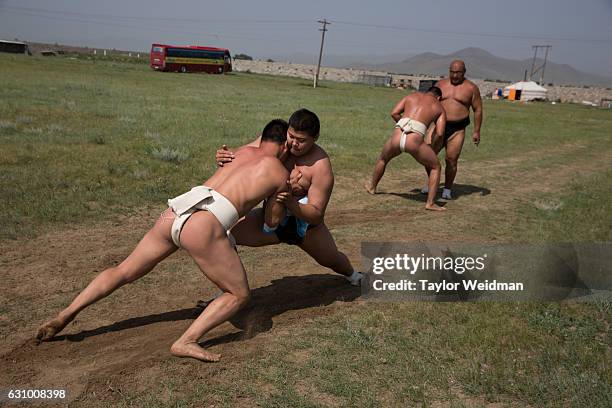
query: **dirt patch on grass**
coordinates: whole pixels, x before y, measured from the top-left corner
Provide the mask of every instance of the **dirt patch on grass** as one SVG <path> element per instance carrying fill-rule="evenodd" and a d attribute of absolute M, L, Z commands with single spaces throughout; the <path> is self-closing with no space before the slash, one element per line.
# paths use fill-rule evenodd
<path fill-rule="evenodd" d="M 327 274 L 313 263 L 305 263 L 285 258 L 266 259 L 265 251 L 243 250 L 253 290 L 251 303 L 229 322 L 213 330 L 203 341 L 204 346 L 223 355 L 223 363 L 215 365 L 175 359 L 170 356 L 169 347 L 201 311 L 196 305 L 198 300 L 211 298 L 217 290 L 198 270 L 189 257 L 179 252 L 171 257 L 148 276 L 138 282 L 120 289 L 111 296 L 86 310 L 53 341 L 38 345 L 32 340 L 37 326 L 65 306 L 103 268 L 117 263 L 128 254 L 148 226 L 141 220 L 148 217 L 150 225 L 160 212 L 151 210 L 141 218 L 130 218 L 114 223 L 105 223 L 87 228 L 76 228 L 42 236 L 28 242 L 10 243 L 5 247 L 0 272 L 5 278 L 0 285 L 3 298 L 3 335 L 0 382 L 6 386 L 68 388 L 71 399 L 96 404 L 96 399 L 119 399 L 127 392 L 137 392 L 155 384 L 160 375 L 160 367 L 172 366 L 187 367 L 185 374 L 186 382 L 196 384 L 207 378 L 216 376 L 225 363 L 240 364 L 261 351 L 261 345 L 270 341 L 270 336 L 287 335 L 287 329 L 310 318 L 323 316 L 356 299 L 361 292 L 338 276 Z"/>

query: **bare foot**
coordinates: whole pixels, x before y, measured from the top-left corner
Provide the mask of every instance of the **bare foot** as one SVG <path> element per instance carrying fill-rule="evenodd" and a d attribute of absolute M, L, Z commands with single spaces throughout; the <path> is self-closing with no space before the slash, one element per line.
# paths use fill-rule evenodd
<path fill-rule="evenodd" d="M 371 183 L 370 182 L 366 182 L 364 185 L 364 187 L 368 193 L 373 195 L 376 194 L 376 189 L 371 187 Z"/>
<path fill-rule="evenodd" d="M 36 338 L 39 343 L 43 341 L 47 341 L 54 337 L 58 333 L 65 328 L 69 321 L 64 321 L 57 317 L 42 325 L 39 329 L 37 333 Z"/>
<path fill-rule="evenodd" d="M 425 208 L 426 210 L 437 211 L 446 211 L 447 209 L 443 207 L 437 205 L 437 204 L 434 204 L 430 205 L 426 205 Z"/>
<path fill-rule="evenodd" d="M 220 354 L 212 353 L 205 350 L 196 343 L 198 342 L 180 343 L 177 340 L 172 346 L 170 351 L 174 356 L 181 357 L 189 357 L 197 359 L 206 362 L 218 362 L 222 356 Z"/>

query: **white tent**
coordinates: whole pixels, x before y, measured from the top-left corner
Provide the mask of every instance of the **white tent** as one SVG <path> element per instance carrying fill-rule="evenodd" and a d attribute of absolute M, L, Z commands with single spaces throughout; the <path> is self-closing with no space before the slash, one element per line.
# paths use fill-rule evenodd
<path fill-rule="evenodd" d="M 521 91 L 520 96 L 520 100 L 526 101 L 538 99 L 543 100 L 547 99 L 547 89 L 537 84 L 536 82 L 530 81 L 527 82 L 521 81 L 505 87 L 504 90 L 503 95 L 507 97 L 509 96 L 511 90 Z"/>

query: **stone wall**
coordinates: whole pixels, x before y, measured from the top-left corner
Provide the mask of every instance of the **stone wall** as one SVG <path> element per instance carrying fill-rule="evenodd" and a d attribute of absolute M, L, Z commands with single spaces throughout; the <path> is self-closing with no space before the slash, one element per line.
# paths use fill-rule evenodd
<path fill-rule="evenodd" d="M 241 72 L 250 72 L 255 73 L 296 77 L 313 80 L 316 72 L 316 65 L 297 64 L 276 62 L 270 62 L 255 60 L 251 61 L 247 60 L 233 60 L 233 70 Z M 358 82 L 359 76 L 366 72 L 363 70 L 320 67 L 319 80 L 327 80 L 339 82 Z M 368 74 L 389 75 L 385 72 L 381 72 L 367 71 L 367 72 Z"/>
<path fill-rule="evenodd" d="M 316 70 L 316 65 L 296 64 L 280 62 L 271 62 L 255 60 L 251 61 L 245 60 L 233 60 L 234 71 L 295 77 L 313 80 Z M 391 76 L 393 86 L 403 85 L 417 89 L 421 80 L 439 79 L 434 77 L 417 76 L 394 74 L 378 71 L 368 71 L 359 69 L 322 67 L 320 69 L 319 79 L 340 82 L 360 82 L 363 75 Z M 555 101 L 581 103 L 585 100 L 599 105 L 602 99 L 612 99 L 612 89 L 594 88 L 555 86 L 547 86 L 549 100 Z M 479 87 L 483 98 L 490 94 L 497 88 L 502 88 L 510 84 L 477 80 L 473 80 Z"/>

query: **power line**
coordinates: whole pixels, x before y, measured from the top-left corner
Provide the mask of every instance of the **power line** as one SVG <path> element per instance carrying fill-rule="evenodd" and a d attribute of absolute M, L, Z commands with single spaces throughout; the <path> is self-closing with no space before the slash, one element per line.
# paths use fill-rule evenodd
<path fill-rule="evenodd" d="M 12 7 L 19 10 L 8 10 L 11 12 L 17 13 L 22 15 L 56 21 L 70 22 L 131 29 L 135 29 L 140 31 L 170 33 L 192 36 L 214 37 L 217 41 L 221 39 L 234 39 L 243 40 L 262 41 L 285 42 L 288 36 L 267 38 L 249 36 L 227 35 L 221 32 L 215 33 L 211 33 L 195 31 L 189 31 L 182 29 L 176 29 L 171 26 L 164 27 L 159 25 L 149 26 L 137 25 L 137 22 L 128 21 L 124 22 L 115 22 L 106 20 L 99 21 L 94 17 L 94 19 L 71 17 L 69 16 L 86 16 L 90 14 L 82 13 L 75 13 L 53 12 L 53 14 L 68 14 L 68 17 L 51 15 L 45 15 L 46 11 L 42 13 L 26 11 L 27 10 L 36 10 L 31 8 L 17 7 Z M 339 41 L 335 39 L 334 44 L 360 49 L 364 48 L 364 42 Z M 298 37 L 292 36 L 291 41 L 299 41 L 304 43 L 312 41 L 312 37 Z M 388 42 L 368 42 L 367 46 L 374 46 L 378 47 L 388 45 Z M 405 48 L 402 50 L 422 52 L 426 50 L 419 48 Z M 93 16 L 106 16 L 102 14 L 91 14 Z M 138 18 L 138 20 L 150 20 L 145 18 Z M 307 22 L 312 25 L 312 20 Z M 204 22 L 205 20 L 196 20 Z M 163 18 L 159 20 L 167 20 Z"/>
<path fill-rule="evenodd" d="M 127 20 L 146 21 L 159 21 L 178 22 L 183 23 L 187 22 L 198 23 L 245 23 L 268 24 L 312 24 L 312 20 L 272 20 L 242 19 L 203 19 L 189 18 L 167 17 L 120 16 L 98 13 L 84 13 L 69 11 L 62 11 L 38 8 L 34 8 L 17 6 L 5 6 L 0 9 L 7 9 L 17 11 L 21 11 L 41 13 L 55 14 L 63 16 L 67 15 L 72 16 L 90 18 Z"/>
<path fill-rule="evenodd" d="M 612 39 L 580 38 L 561 38 L 537 36 L 537 35 L 532 36 L 515 34 L 482 33 L 474 32 L 465 32 L 457 31 L 439 30 L 411 27 L 406 27 L 354 22 L 331 20 L 330 21 L 336 24 L 362 27 L 391 29 L 391 30 L 424 32 L 441 34 L 462 35 L 468 36 L 489 37 L 500 38 L 538 40 L 572 41 L 583 42 L 612 43 Z"/>
<path fill-rule="evenodd" d="M 179 30 L 169 27 L 168 28 L 145 26 L 107 21 L 101 21 L 67 17 L 54 16 L 50 16 L 33 12 L 23 11 L 18 11 L 18 13 L 29 16 L 51 20 L 71 22 L 123 28 L 134 29 L 150 32 L 150 31 L 179 34 L 193 36 L 213 37 L 218 41 L 220 38 L 231 39 L 284 42 L 285 39 L 276 37 L 272 38 L 267 38 L 244 36 L 228 35 L 221 33 L 211 33 L 191 31 Z M 294 39 L 306 41 L 311 41 L 311 38 L 294 38 Z"/>
<path fill-rule="evenodd" d="M 84 24 L 89 24 L 105 26 L 124 28 L 144 30 L 148 31 L 167 32 L 170 30 L 156 27 L 145 27 L 112 22 L 103 22 L 101 21 L 72 18 L 55 17 L 28 12 L 22 12 L 22 14 L 34 17 L 58 21 L 72 22 Z M 219 34 L 214 34 L 202 32 L 180 31 L 172 29 L 172 32 L 180 34 L 204 36 L 219 38 Z"/>
<path fill-rule="evenodd" d="M 84 24 L 126 28 L 149 32 L 159 32 L 183 35 L 191 37 L 188 41 L 200 41 L 202 37 L 211 37 L 217 41 L 228 39 L 285 43 L 288 39 L 286 35 L 265 38 L 248 35 L 225 34 L 221 32 L 204 32 L 197 30 L 189 31 L 181 28 L 175 29 L 176 23 L 183 22 L 206 23 L 208 28 L 211 28 L 209 23 L 231 22 L 242 23 L 261 23 L 265 24 L 274 23 L 307 23 L 312 24 L 312 20 L 211 20 L 188 18 L 180 18 L 124 16 L 117 16 L 109 14 L 104 14 L 69 12 L 37 8 L 5 6 L 0 6 L 0 11 L 6 11 L 44 19 L 79 23 Z M 382 28 L 403 31 L 421 31 L 434 33 L 472 35 L 489 35 L 502 38 L 520 38 L 525 39 L 534 37 L 512 35 L 508 34 L 484 34 L 447 31 L 393 26 L 333 20 L 334 23 L 364 27 Z M 332 42 L 337 45 L 342 45 L 362 49 L 369 46 L 376 47 L 387 45 L 386 43 L 373 43 L 370 39 L 365 42 L 338 41 L 335 37 Z M 312 37 L 298 37 L 290 36 L 293 43 L 304 43 L 312 41 Z M 572 39 L 576 41 L 591 41 L 603 44 L 611 41 L 596 39 Z M 151 21 L 160 21 L 152 25 L 138 24 Z M 331 20 L 325 20 L 327 25 L 331 24 Z M 322 44 L 325 36 L 322 32 Z M 228 24 L 225 28 L 232 29 Z M 89 18 L 79 16 L 90 16 Z"/>

